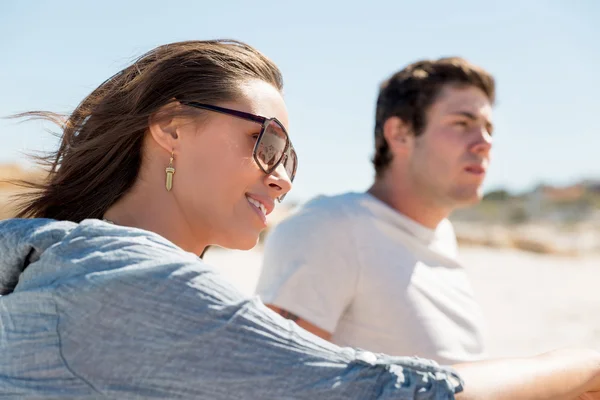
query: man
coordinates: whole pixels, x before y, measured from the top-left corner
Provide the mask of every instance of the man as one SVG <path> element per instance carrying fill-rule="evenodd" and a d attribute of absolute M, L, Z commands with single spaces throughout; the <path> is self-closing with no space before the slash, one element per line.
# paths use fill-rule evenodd
<path fill-rule="evenodd" d="M 489 163 L 492 144 L 492 107 L 495 95 L 495 81 L 489 73 L 461 58 L 445 58 L 437 60 L 417 62 L 396 73 L 381 86 L 376 109 L 374 166 L 376 173 L 375 181 L 367 193 L 352 193 L 314 199 L 291 217 L 277 226 L 267 240 L 263 269 L 257 290 L 265 303 L 302 327 L 339 345 L 363 348 L 395 355 L 412 354 L 448 364 L 484 358 L 481 311 L 473 296 L 466 272 L 457 261 L 456 234 L 447 218 L 454 209 L 478 202 L 482 196 L 482 185 Z"/>

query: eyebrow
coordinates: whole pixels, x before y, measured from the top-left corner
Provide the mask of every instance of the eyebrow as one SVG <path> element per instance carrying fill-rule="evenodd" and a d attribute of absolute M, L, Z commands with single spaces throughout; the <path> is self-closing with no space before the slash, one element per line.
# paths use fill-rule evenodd
<path fill-rule="evenodd" d="M 449 114 L 454 115 L 459 115 L 467 118 L 473 121 L 477 121 L 478 117 L 474 114 L 470 112 L 466 111 L 455 111 L 457 112 L 452 112 Z M 494 125 L 488 120 L 486 120 L 486 129 L 487 127 L 489 133 L 491 134 L 492 133 L 494 129 Z"/>

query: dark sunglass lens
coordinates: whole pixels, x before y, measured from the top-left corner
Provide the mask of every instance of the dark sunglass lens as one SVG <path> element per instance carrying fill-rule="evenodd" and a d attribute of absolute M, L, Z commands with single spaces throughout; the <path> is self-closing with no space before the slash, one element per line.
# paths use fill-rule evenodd
<path fill-rule="evenodd" d="M 289 153 L 286 157 L 285 162 L 285 166 L 286 172 L 291 181 L 295 180 L 294 179 L 297 168 L 297 157 L 295 151 L 292 149 L 290 149 Z"/>
<path fill-rule="evenodd" d="M 270 121 L 266 127 L 256 150 L 256 154 L 258 161 L 266 171 L 272 171 L 273 167 L 277 165 L 283 156 L 287 141 L 287 136 L 281 126 L 274 121 Z"/>

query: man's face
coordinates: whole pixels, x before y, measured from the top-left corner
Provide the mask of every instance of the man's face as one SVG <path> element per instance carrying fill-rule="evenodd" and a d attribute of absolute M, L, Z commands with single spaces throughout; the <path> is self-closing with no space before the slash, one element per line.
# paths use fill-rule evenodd
<path fill-rule="evenodd" d="M 419 196 L 439 206 L 451 209 L 478 202 L 482 196 L 482 184 L 489 166 L 492 143 L 492 105 L 484 92 L 473 86 L 464 87 L 446 86 L 441 91 L 436 100 L 430 107 L 426 114 L 426 125 L 421 135 L 416 138 L 408 159 L 408 172 L 413 188 L 418 191 Z"/>

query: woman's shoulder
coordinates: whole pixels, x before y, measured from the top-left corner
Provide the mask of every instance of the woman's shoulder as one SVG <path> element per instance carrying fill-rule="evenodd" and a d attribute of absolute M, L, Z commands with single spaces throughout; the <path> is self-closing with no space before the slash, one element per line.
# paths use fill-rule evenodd
<path fill-rule="evenodd" d="M 98 268 L 105 270 L 119 269 L 126 268 L 130 270 L 153 268 L 157 269 L 161 268 L 171 270 L 185 264 L 204 265 L 197 255 L 185 251 L 158 234 L 142 229 L 115 225 L 101 220 L 89 219 L 82 222 L 51 249 L 51 255 L 68 263 L 81 264 L 85 265 L 87 270 Z"/>
<path fill-rule="evenodd" d="M 199 257 L 183 250 L 159 235 L 145 230 L 114 225 L 100 220 L 85 220 L 80 223 L 50 220 L 31 219 L 6 221 L 0 225 L 0 247 L 2 254 L 0 261 L 0 280 L 15 282 L 22 276 L 20 287 L 24 289 L 31 286 L 37 287 L 50 285 L 54 286 L 79 282 L 78 284 L 97 282 L 97 277 L 100 273 L 104 279 L 117 280 L 143 278 L 148 281 L 154 278 L 159 279 L 186 268 L 200 271 L 210 269 Z"/>
<path fill-rule="evenodd" d="M 166 239 L 155 233 L 142 229 L 120 226 L 104 221 L 96 219 L 88 219 L 78 223 L 70 221 L 61 221 L 42 218 L 22 219 L 17 218 L 0 221 L 0 246 L 7 248 L 17 245 L 30 246 L 43 250 L 62 243 L 68 246 L 79 244 L 94 246 L 104 241 L 127 243 L 141 243 L 182 250 Z"/>

